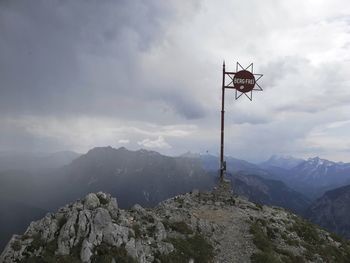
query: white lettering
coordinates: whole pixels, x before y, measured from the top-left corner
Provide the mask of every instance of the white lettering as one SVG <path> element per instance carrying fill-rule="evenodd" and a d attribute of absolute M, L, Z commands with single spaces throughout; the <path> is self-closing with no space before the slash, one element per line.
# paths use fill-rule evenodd
<path fill-rule="evenodd" d="M 234 78 L 234 82 L 232 83 L 237 84 L 247 84 L 254 85 L 255 83 L 254 79 L 246 79 L 238 78 Z"/>

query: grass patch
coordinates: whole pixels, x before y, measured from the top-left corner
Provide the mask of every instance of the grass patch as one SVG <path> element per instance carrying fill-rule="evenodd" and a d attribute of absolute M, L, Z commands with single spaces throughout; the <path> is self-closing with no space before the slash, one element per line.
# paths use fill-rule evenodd
<path fill-rule="evenodd" d="M 136 239 L 137 238 L 141 238 L 142 234 L 140 225 L 136 223 L 132 225 L 132 228 L 135 234 Z"/>
<path fill-rule="evenodd" d="M 259 210 L 263 210 L 263 206 L 261 204 L 257 203 L 255 203 L 256 208 Z"/>
<path fill-rule="evenodd" d="M 310 223 L 304 220 L 298 218 L 294 218 L 295 221 L 290 230 L 296 232 L 302 240 L 301 245 L 307 249 L 304 253 L 305 258 L 311 261 L 315 260 L 317 254 L 326 262 L 330 262 L 345 263 L 349 262 L 350 256 L 350 246 L 344 242 L 341 238 L 336 236 L 335 234 L 331 234 L 332 239 L 343 244 L 339 247 L 335 246 L 320 237 L 317 227 Z"/>
<path fill-rule="evenodd" d="M 81 263 L 80 257 L 80 253 L 81 247 L 82 242 L 81 242 L 76 246 L 72 248 L 69 255 L 61 256 L 55 255 L 55 251 L 57 250 L 57 239 L 56 239 L 44 244 L 43 245 L 43 250 L 40 256 L 29 255 L 28 252 L 23 254 L 26 254 L 27 256 L 28 257 L 19 262 L 22 263 Z"/>
<path fill-rule="evenodd" d="M 144 220 L 150 223 L 154 223 L 155 221 L 155 220 L 152 215 L 148 214 L 147 213 L 144 217 Z"/>
<path fill-rule="evenodd" d="M 274 228 L 268 227 L 266 227 L 267 233 L 267 235 L 270 240 L 272 239 L 276 239 L 277 235 L 276 237 L 276 232 L 278 232 L 278 230 Z"/>
<path fill-rule="evenodd" d="M 63 216 L 60 218 L 59 217 L 58 224 L 58 229 L 60 229 L 66 224 L 67 220 L 67 218 Z"/>
<path fill-rule="evenodd" d="M 287 239 L 285 239 L 286 244 L 288 244 L 290 246 L 299 246 L 300 242 L 297 240 L 292 239 L 287 237 Z"/>
<path fill-rule="evenodd" d="M 32 253 L 45 245 L 45 242 L 42 240 L 40 235 L 38 234 L 35 235 L 31 237 L 34 239 L 32 241 L 28 247 L 27 250 Z"/>
<path fill-rule="evenodd" d="M 336 246 L 327 245 L 329 246 L 324 246 L 320 253 L 323 259 L 327 262 L 337 262 L 342 263 L 349 262 L 350 258 L 350 252 L 349 247 L 347 251 L 342 251 L 335 247 Z"/>
<path fill-rule="evenodd" d="M 104 243 L 102 243 L 97 247 L 96 247 L 94 252 L 95 252 L 91 259 L 91 263 L 111 263 L 114 258 L 115 262 L 122 263 L 137 263 L 137 261 L 127 254 L 125 247 L 111 247 Z"/>
<path fill-rule="evenodd" d="M 317 230 L 315 226 L 307 221 L 297 218 L 292 226 L 291 225 L 290 231 L 296 232 L 298 236 L 306 242 L 310 244 L 320 245 L 324 243 L 322 239 L 321 239 Z"/>
<path fill-rule="evenodd" d="M 108 199 L 107 199 L 100 195 L 97 195 L 98 198 L 101 205 L 105 205 L 109 203 Z"/>
<path fill-rule="evenodd" d="M 183 205 L 184 203 L 184 199 L 177 197 L 176 196 L 175 200 L 178 204 Z"/>
<path fill-rule="evenodd" d="M 264 229 L 261 224 L 260 221 L 256 221 L 256 222 L 252 224 L 250 228 L 250 232 L 253 236 L 253 242 L 257 248 L 264 252 L 269 252 L 273 250 L 273 245 L 271 241 L 268 237 L 266 233 L 265 234 Z"/>
<path fill-rule="evenodd" d="M 187 239 L 179 238 L 171 238 L 166 241 L 174 244 L 175 251 L 172 252 L 166 255 L 158 255 L 157 257 L 161 262 L 172 263 L 178 263 L 189 262 L 190 258 L 194 260 L 194 262 L 207 263 L 213 262 L 214 254 L 214 250 L 212 246 L 200 235 L 196 235 Z"/>
<path fill-rule="evenodd" d="M 253 242 L 260 251 L 253 254 L 252 253 L 251 260 L 254 263 L 291 263 L 300 263 L 305 262 L 300 260 L 300 258 L 295 256 L 290 252 L 286 250 L 279 250 L 276 245 L 274 245 L 273 241 L 276 237 L 277 229 L 273 229 L 267 226 L 266 221 L 261 219 L 253 223 L 250 228 L 250 232 L 253 236 Z"/>
<path fill-rule="evenodd" d="M 19 251 L 21 248 L 21 243 L 17 240 L 15 241 L 11 244 L 11 248 L 15 251 Z"/>
<path fill-rule="evenodd" d="M 147 227 L 147 232 L 149 236 L 153 236 L 155 234 L 156 230 L 156 226 L 154 225 L 150 225 L 152 226 Z"/>
<path fill-rule="evenodd" d="M 190 228 L 189 227 L 186 223 L 182 221 L 174 222 L 169 222 L 168 220 L 164 220 L 163 223 L 163 224 L 167 230 L 168 229 L 178 232 L 182 234 L 188 235 L 189 234 L 193 234 L 193 230 Z"/>
<path fill-rule="evenodd" d="M 335 233 L 330 233 L 330 236 L 333 240 L 338 242 L 341 243 L 345 242 L 347 240 L 343 240 L 345 239 L 341 237 Z"/>
<path fill-rule="evenodd" d="M 251 257 L 251 261 L 254 263 L 280 263 L 282 262 L 271 253 L 263 252 L 256 252 L 258 253 L 254 253 Z"/>

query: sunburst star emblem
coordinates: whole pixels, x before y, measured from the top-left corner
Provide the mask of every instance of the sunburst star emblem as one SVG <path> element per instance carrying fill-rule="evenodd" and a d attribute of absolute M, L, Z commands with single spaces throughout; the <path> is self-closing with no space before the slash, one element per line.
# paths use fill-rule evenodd
<path fill-rule="evenodd" d="M 263 91 L 262 87 L 259 85 L 258 81 L 262 78 L 263 74 L 258 74 L 253 72 L 253 62 L 247 67 L 243 67 L 238 61 L 236 64 L 236 72 L 229 72 L 225 71 L 225 73 L 228 77 L 228 83 L 224 85 L 226 89 L 227 88 L 235 89 L 235 98 L 236 100 L 244 94 L 252 102 L 252 97 L 253 91 Z M 225 68 L 225 61 L 224 66 Z"/>

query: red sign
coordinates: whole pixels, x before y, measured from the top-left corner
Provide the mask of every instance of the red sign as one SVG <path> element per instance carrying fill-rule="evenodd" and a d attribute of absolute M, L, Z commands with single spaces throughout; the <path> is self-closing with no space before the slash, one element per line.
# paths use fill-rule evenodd
<path fill-rule="evenodd" d="M 249 92 L 252 91 L 256 83 L 254 75 L 250 72 L 246 70 L 242 70 L 238 72 L 236 72 L 234 77 L 233 80 L 233 84 L 235 89 L 243 93 Z"/>

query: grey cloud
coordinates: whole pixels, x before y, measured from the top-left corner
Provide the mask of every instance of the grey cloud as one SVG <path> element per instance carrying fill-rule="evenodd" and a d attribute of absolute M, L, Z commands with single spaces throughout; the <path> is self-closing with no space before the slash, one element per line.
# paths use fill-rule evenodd
<path fill-rule="evenodd" d="M 227 67 L 234 67 L 236 59 L 244 65 L 253 61 L 258 73 L 263 73 L 264 77 L 259 82 L 265 91 L 254 94 L 253 102 L 242 100 L 233 104 L 226 103 L 227 143 L 227 154 L 249 159 L 258 159 L 274 153 L 285 153 L 317 151 L 317 144 L 303 150 L 306 140 L 314 126 L 321 126 L 335 119 L 341 121 L 348 118 L 349 92 L 349 68 L 345 58 L 349 33 L 345 24 L 349 22 L 347 17 L 339 17 L 340 11 L 319 10 L 315 7 L 315 14 L 310 14 L 308 10 L 319 4 L 302 1 L 279 3 L 268 2 L 242 3 L 226 1 L 222 5 L 215 2 L 196 0 L 189 1 L 125 0 L 88 1 L 37 0 L 34 5 L 31 1 L 0 1 L 0 119 L 6 115 L 10 120 L 23 119 L 23 126 L 0 124 L 0 148 L 46 148 L 65 149 L 76 146 L 75 141 L 88 147 L 98 144 L 117 144 L 119 140 L 130 140 L 128 147 L 141 147 L 136 143 L 146 140 L 154 141 L 158 136 L 129 131 L 119 132 L 120 127 L 135 127 L 139 129 L 150 124 L 158 128 L 164 125 L 195 125 L 198 130 L 183 138 L 162 135 L 167 143 L 174 147 L 165 151 L 170 154 L 184 150 L 217 152 L 219 137 L 221 96 L 220 91 L 222 58 L 231 62 Z M 42 123 L 39 134 L 27 132 L 25 125 L 31 126 L 31 117 L 37 117 L 37 123 Z M 94 125 L 84 124 L 82 130 L 78 123 L 88 117 Z M 47 128 L 44 123 L 53 121 L 58 123 Z M 227 101 L 233 100 L 232 93 L 227 95 Z M 324 38 L 327 33 L 332 34 L 332 39 Z M 301 6 L 299 12 L 295 12 L 294 6 Z M 329 51 L 329 62 L 324 60 Z M 71 124 L 76 121 L 78 127 Z"/>
<path fill-rule="evenodd" d="M 181 116 L 189 120 L 197 119 L 202 118 L 206 115 L 206 112 L 204 108 L 198 101 L 195 97 L 188 94 L 186 97 L 186 94 L 182 94 L 179 92 L 171 92 L 169 93 L 165 93 L 160 95 L 169 105 L 171 107 Z"/>
<path fill-rule="evenodd" d="M 288 57 L 276 59 L 263 66 L 264 77 L 264 81 L 267 85 L 266 90 L 274 94 L 270 96 L 274 101 L 274 106 L 271 105 L 274 113 L 278 114 L 286 112 L 315 113 L 326 111 L 330 109 L 348 105 L 350 100 L 350 94 L 347 87 L 347 76 L 349 73 L 344 63 L 329 63 L 317 66 L 313 65 L 306 59 L 298 57 Z M 279 99 L 289 97 L 288 102 L 279 103 Z"/>
<path fill-rule="evenodd" d="M 349 105 L 350 101 L 350 96 L 348 95 L 341 96 L 341 93 L 337 96 L 333 96 L 330 94 L 323 94 L 325 95 L 321 97 L 309 98 L 302 99 L 299 104 L 288 104 L 280 107 L 276 107 L 276 111 L 281 112 L 293 112 L 308 113 L 312 114 L 319 113 L 325 111 L 327 111 L 333 108 L 337 108 L 345 105 Z"/>
<path fill-rule="evenodd" d="M 302 65 L 305 65 L 309 63 L 306 59 L 298 57 L 294 57 L 291 56 L 275 59 L 261 66 L 261 70 L 264 74 L 263 78 L 260 80 L 267 84 L 265 88 L 270 89 L 276 87 L 279 83 L 286 75 L 291 74 L 296 74 Z"/>
<path fill-rule="evenodd" d="M 118 103 L 118 99 L 122 100 L 133 93 L 129 86 L 135 86 L 133 79 L 137 70 L 138 56 L 149 49 L 162 35 L 167 24 L 167 20 L 173 15 L 170 7 L 157 1 L 123 1 L 58 1 L 39 1 L 35 4 L 25 1 L 1 1 L 0 6 L 0 30 L 1 34 L 0 43 L 0 73 L 1 85 L 0 108 L 3 113 L 10 113 L 69 114 L 73 112 L 90 114 L 94 112 L 100 112 L 104 113 L 112 111 Z M 110 97 L 115 97 L 115 104 L 107 103 Z M 103 108 L 95 101 L 107 101 Z"/>
<path fill-rule="evenodd" d="M 251 111 L 253 112 L 240 111 L 242 112 L 236 112 L 227 116 L 231 123 L 231 119 L 235 124 L 248 124 L 255 125 L 266 124 L 272 122 L 272 120 L 270 116 L 265 113 L 266 114 L 260 114 L 262 113 Z"/>
<path fill-rule="evenodd" d="M 64 150 L 69 150 L 72 145 L 66 145 L 60 140 L 56 138 L 39 136 L 33 134 L 25 130 L 21 126 L 5 125 L 2 122 L 0 129 L 0 147 L 1 151 L 35 151 L 52 152 Z"/>
<path fill-rule="evenodd" d="M 44 114 L 57 116 L 76 115 L 87 115 L 114 116 L 117 112 L 119 117 L 139 119 L 157 120 L 158 115 L 147 110 L 135 112 L 133 108 L 161 108 L 164 104 L 178 115 L 186 119 L 202 118 L 205 114 L 203 108 L 195 98 L 190 99 L 187 94 L 183 94 L 184 89 L 174 91 L 162 88 L 168 83 L 159 82 L 155 86 L 151 80 L 158 77 L 157 72 L 144 76 L 141 61 L 146 53 L 160 45 L 168 25 L 177 15 L 173 3 L 162 3 L 158 1 L 96 1 L 57 1 L 39 1 L 35 6 L 28 2 L 15 1 L 3 2 L 0 12 L 1 23 L 0 30 L 2 36 L 0 40 L 0 74 L 1 84 L 0 109 L 3 114 Z M 188 8 L 198 8 L 197 2 L 193 0 L 193 6 L 188 4 Z M 173 87 L 182 84 L 173 82 Z"/>

